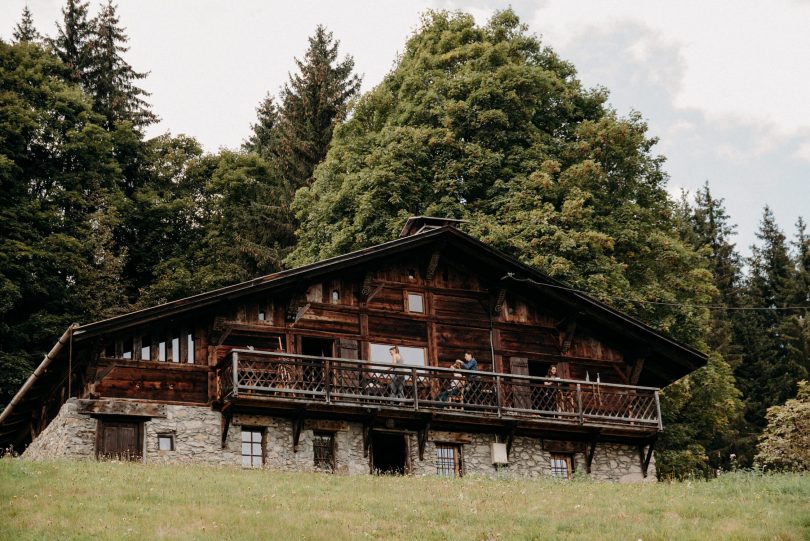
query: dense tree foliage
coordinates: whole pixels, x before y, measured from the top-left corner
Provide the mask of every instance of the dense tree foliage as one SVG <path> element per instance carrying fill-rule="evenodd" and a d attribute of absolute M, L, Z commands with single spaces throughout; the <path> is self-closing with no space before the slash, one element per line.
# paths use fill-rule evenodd
<path fill-rule="evenodd" d="M 299 243 L 289 262 L 296 265 L 392 239 L 408 216 L 423 214 L 469 219 L 469 232 L 551 275 L 588 290 L 686 340 L 699 344 L 707 317 L 706 311 L 636 301 L 705 303 L 711 296 L 711 275 L 704 260 L 678 238 L 659 157 L 650 152 L 655 141 L 646 135 L 646 126 L 638 116 L 622 120 L 605 107 L 605 92 L 583 90 L 573 67 L 529 35 L 511 10 L 497 14 L 486 26 L 478 27 L 470 16 L 432 13 L 409 41 L 396 68 L 378 86 L 360 99 L 350 118 L 336 133 L 329 155 L 317 170 L 313 186 L 299 191 L 294 204 L 301 222 Z"/>
<path fill-rule="evenodd" d="M 799 381 L 796 399 L 787 400 L 784 404 L 770 407 L 766 415 L 767 424 L 757 449 L 756 463 L 765 469 L 781 471 L 810 471 L 810 384 L 806 381 Z"/>
<path fill-rule="evenodd" d="M 119 279 L 121 253 L 114 248 L 111 235 L 116 225 L 115 201 L 119 194 L 114 181 L 121 171 L 113 157 L 111 138 L 102 126 L 103 119 L 92 111 L 92 105 L 77 87 L 69 83 L 69 68 L 37 46 L 26 43 L 11 46 L 0 41 L 0 118 L 0 232 L 0 360 L 2 379 L 1 396 L 5 400 L 32 367 L 31 363 L 53 345 L 53 341 L 71 321 L 98 318 L 122 308 L 123 299 Z"/>

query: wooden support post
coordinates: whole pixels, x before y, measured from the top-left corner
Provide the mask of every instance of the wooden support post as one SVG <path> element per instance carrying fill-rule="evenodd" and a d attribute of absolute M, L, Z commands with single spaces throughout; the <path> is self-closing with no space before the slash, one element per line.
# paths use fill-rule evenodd
<path fill-rule="evenodd" d="M 646 478 L 648 474 L 648 468 L 650 463 L 654 448 L 657 437 L 658 436 L 654 436 L 650 441 L 645 455 L 644 451 L 644 447 L 643 445 L 639 447 L 641 463 L 642 473 L 644 478 Z"/>
<path fill-rule="evenodd" d="M 512 423 L 507 431 L 504 435 L 504 441 L 506 446 L 507 458 L 511 452 L 513 446 L 515 431 L 516 431 L 517 423 Z"/>
<path fill-rule="evenodd" d="M 303 424 L 304 419 L 303 410 L 299 410 L 296 416 L 293 420 L 293 449 L 294 453 L 298 452 L 299 441 L 301 432 L 303 428 Z"/>
<path fill-rule="evenodd" d="M 371 444 L 371 432 L 373 424 L 373 418 L 366 420 L 363 425 L 363 450 L 364 458 L 368 457 Z"/>
<path fill-rule="evenodd" d="M 589 444 L 589 447 L 587 447 L 586 462 L 586 471 L 589 475 L 591 472 L 592 463 L 595 453 L 596 445 L 597 445 L 600 433 L 601 432 L 597 431 L 592 434 Z"/>
<path fill-rule="evenodd" d="M 418 431 L 418 450 L 419 460 L 422 461 L 424 460 L 424 453 L 430 429 L 430 421 L 427 421 L 423 427 Z"/>
<path fill-rule="evenodd" d="M 227 438 L 228 433 L 231 422 L 232 416 L 228 408 L 222 410 L 221 415 L 221 448 L 224 449 L 226 448 Z"/>

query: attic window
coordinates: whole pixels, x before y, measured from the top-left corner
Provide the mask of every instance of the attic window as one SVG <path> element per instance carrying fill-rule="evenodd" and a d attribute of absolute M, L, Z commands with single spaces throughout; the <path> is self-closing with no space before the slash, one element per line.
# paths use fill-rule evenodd
<path fill-rule="evenodd" d="M 258 321 L 265 321 L 266 319 L 266 314 L 264 311 L 260 311 L 259 313 L 258 311 Z"/>
<path fill-rule="evenodd" d="M 416 273 L 415 269 L 408 269 L 408 279 L 412 281 L 416 279 Z"/>
<path fill-rule="evenodd" d="M 335 289 L 334 289 L 331 294 L 331 299 L 332 303 L 338 303 L 340 300 L 340 294 L 339 290 Z"/>

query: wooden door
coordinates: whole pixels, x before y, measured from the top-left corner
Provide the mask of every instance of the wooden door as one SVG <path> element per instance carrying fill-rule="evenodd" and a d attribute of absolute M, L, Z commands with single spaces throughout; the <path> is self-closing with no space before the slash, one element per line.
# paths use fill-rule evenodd
<path fill-rule="evenodd" d="M 515 378 L 511 380 L 510 385 L 512 389 L 512 404 L 507 404 L 507 406 L 524 409 L 531 409 L 532 405 L 531 396 L 531 389 L 529 380 Z M 510 369 L 512 374 L 524 376 L 529 376 L 529 370 L 528 359 L 523 357 L 510 357 Z"/>
<path fill-rule="evenodd" d="M 97 445 L 97 458 L 111 458 L 127 460 L 138 460 L 142 457 L 143 437 L 143 422 L 130 420 L 98 420 Z"/>
<path fill-rule="evenodd" d="M 337 362 L 334 368 L 335 379 L 334 384 L 337 392 L 355 393 L 360 392 L 361 373 L 359 365 L 355 364 L 345 364 Z M 342 359 L 355 360 L 359 360 L 359 345 L 357 340 L 340 338 L 337 343 L 337 357 Z"/>

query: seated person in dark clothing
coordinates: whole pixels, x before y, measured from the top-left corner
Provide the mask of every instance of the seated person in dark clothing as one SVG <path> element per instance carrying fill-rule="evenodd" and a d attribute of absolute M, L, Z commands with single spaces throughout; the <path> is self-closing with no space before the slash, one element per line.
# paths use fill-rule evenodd
<path fill-rule="evenodd" d="M 466 384 L 465 401 L 479 402 L 480 398 L 480 376 L 473 374 L 466 374 Z M 464 353 L 464 360 L 461 364 L 461 369 L 473 371 L 477 371 L 478 367 L 478 363 L 472 353 L 468 351 Z"/>

